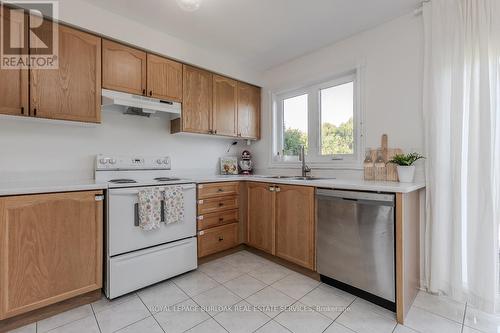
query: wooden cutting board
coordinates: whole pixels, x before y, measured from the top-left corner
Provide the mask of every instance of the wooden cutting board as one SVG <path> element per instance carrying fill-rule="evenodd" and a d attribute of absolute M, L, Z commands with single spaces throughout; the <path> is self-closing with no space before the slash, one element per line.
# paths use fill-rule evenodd
<path fill-rule="evenodd" d="M 371 166 L 374 170 L 373 173 L 369 172 L 365 172 L 365 175 L 369 174 L 373 174 L 374 178 L 365 180 L 377 180 L 398 181 L 397 169 L 395 164 L 390 163 L 385 165 L 384 170 L 375 170 L 375 165 Z M 399 148 L 389 148 L 388 142 L 388 138 L 387 134 L 383 134 L 381 138 L 381 145 L 382 155 L 385 163 L 393 157 L 394 155 L 403 153 L 403 150 Z M 373 162 L 377 160 L 377 149 L 371 149 L 370 153 Z M 365 165 L 365 168 L 370 167 Z M 378 176 L 374 176 L 377 174 L 378 172 Z"/>

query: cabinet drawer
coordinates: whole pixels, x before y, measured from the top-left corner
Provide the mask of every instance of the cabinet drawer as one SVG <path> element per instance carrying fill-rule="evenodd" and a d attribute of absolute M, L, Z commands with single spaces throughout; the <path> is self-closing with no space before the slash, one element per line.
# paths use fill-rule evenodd
<path fill-rule="evenodd" d="M 228 196 L 230 197 L 225 197 L 205 199 L 198 200 L 198 215 L 203 215 L 203 214 L 219 212 L 235 209 L 237 209 L 239 204 L 238 196 Z"/>
<path fill-rule="evenodd" d="M 226 225 L 217 227 L 202 231 L 198 232 L 198 257 L 202 257 L 218 252 L 234 247 L 238 244 L 238 224 L 236 223 Z"/>
<path fill-rule="evenodd" d="M 233 210 L 207 214 L 198 216 L 198 230 L 202 230 L 217 226 L 238 222 L 239 218 L 239 212 L 236 208 L 235 210 Z"/>
<path fill-rule="evenodd" d="M 231 195 L 239 195 L 239 182 L 223 182 L 219 183 L 198 184 L 198 199 L 202 199 L 216 197 Z"/>

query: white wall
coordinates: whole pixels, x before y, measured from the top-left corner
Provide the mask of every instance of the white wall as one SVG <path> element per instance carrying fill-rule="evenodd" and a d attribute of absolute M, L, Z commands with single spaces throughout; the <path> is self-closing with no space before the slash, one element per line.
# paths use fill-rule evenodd
<path fill-rule="evenodd" d="M 156 155 L 169 155 L 172 159 L 172 169 L 174 174 L 215 174 L 218 170 L 218 160 L 220 156 L 225 156 L 228 146 L 234 140 L 203 136 L 180 134 L 170 135 L 170 120 L 164 116 L 147 118 L 127 115 L 114 111 L 103 111 L 101 125 L 91 125 L 40 119 L 21 119 L 20 117 L 0 116 L 0 181 L 15 179 L 28 179 L 39 177 L 89 179 L 93 178 L 94 156 L 99 153 Z M 234 147 L 232 152 L 238 152 L 239 147 Z"/>
<path fill-rule="evenodd" d="M 52 121 L 4 116 L 0 116 L 0 180 L 37 178 L 41 173 L 44 177 L 93 178 L 93 161 L 95 154 L 101 153 L 142 154 L 167 154 L 172 156 L 173 172 L 215 174 L 218 169 L 218 158 L 224 156 L 229 143 L 234 140 L 195 135 L 171 135 L 169 119 L 155 118 L 150 119 L 123 115 L 106 111 L 102 115 L 102 124 L 98 125 L 77 124 L 61 121 Z M 250 69 L 236 65 L 237 60 L 222 54 L 215 54 L 189 43 L 94 6 L 80 0 L 60 0 L 59 5 L 59 19 L 64 22 L 153 51 L 251 83 L 260 84 L 261 74 Z M 233 148 L 234 153 L 238 151 L 238 147 Z"/>
<path fill-rule="evenodd" d="M 407 149 L 423 150 L 422 93 L 423 53 L 423 32 L 421 17 L 409 14 L 357 35 L 299 58 L 266 72 L 264 76 L 262 128 L 262 140 L 252 147 L 256 160 L 257 168 L 262 172 L 285 173 L 297 173 L 297 170 L 269 169 L 271 151 L 271 106 L 270 93 L 284 91 L 327 79 L 347 70 L 363 66 L 364 78 L 362 82 L 366 147 L 379 147 L 382 133 L 387 133 L 389 138 L 389 146 Z M 330 170 L 313 170 L 313 174 L 352 177 L 361 177 L 362 171 Z"/>

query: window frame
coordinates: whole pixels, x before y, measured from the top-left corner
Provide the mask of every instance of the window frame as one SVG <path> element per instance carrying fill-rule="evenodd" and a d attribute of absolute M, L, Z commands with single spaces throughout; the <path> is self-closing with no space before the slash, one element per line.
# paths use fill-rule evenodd
<path fill-rule="evenodd" d="M 357 68 L 325 80 L 288 91 L 276 93 L 272 93 L 272 139 L 271 160 L 270 167 L 285 168 L 289 167 L 294 168 L 298 167 L 300 163 L 297 156 L 282 156 L 283 148 L 283 100 L 305 94 L 308 94 L 308 153 L 306 157 L 306 161 L 308 165 L 315 168 L 334 169 L 362 169 L 362 162 L 364 147 L 364 130 L 363 126 L 364 114 L 362 105 L 361 70 Z M 353 95 L 354 100 L 353 121 L 354 126 L 353 131 L 354 139 L 353 150 L 353 154 L 329 155 L 321 155 L 321 90 L 344 84 L 352 81 L 354 90 Z"/>

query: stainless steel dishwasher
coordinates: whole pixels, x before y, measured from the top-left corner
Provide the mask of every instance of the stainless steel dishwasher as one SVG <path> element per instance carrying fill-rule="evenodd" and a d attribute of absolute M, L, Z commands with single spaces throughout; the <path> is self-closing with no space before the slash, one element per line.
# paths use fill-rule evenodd
<path fill-rule="evenodd" d="M 391 310 L 395 312 L 395 209 L 395 196 L 391 194 L 385 194 L 325 189 L 320 188 L 316 190 L 318 222 L 317 241 L 317 268 L 323 282 L 347 291 Z"/>

